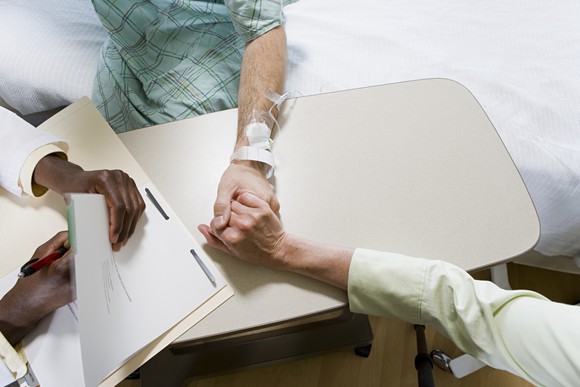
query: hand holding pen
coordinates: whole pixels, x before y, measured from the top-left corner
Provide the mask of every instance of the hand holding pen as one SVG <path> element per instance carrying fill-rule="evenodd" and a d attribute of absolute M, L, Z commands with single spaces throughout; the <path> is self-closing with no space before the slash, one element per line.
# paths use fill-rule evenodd
<path fill-rule="evenodd" d="M 63 250 L 54 255 L 52 253 L 56 252 L 63 247 L 65 252 L 68 246 L 67 239 L 68 233 L 64 231 L 57 234 L 36 249 L 31 260 L 24 266 L 26 267 L 35 262 L 43 261 L 43 268 L 38 268 L 36 274 L 21 277 L 15 284 L 0 300 L 0 329 L 11 344 L 15 344 L 27 333 L 33 328 L 40 319 L 58 308 L 71 302 L 73 298 L 69 267 L 71 254 L 67 252 L 60 258 L 56 258 Z M 34 259 L 37 257 L 52 257 L 47 259 Z"/>
<path fill-rule="evenodd" d="M 30 260 L 22 266 L 18 277 L 21 278 L 31 275 L 45 267 L 49 266 L 55 261 L 63 256 L 69 250 L 63 246 L 58 248 L 54 251 L 47 255 L 41 258 L 34 258 Z"/>

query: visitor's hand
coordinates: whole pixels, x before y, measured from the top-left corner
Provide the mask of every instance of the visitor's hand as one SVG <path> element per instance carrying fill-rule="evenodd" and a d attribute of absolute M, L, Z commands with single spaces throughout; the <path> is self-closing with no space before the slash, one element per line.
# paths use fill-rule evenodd
<path fill-rule="evenodd" d="M 283 268 L 288 256 L 285 243 L 287 236 L 280 221 L 276 215 L 265 201 L 250 193 L 244 193 L 231 203 L 231 212 L 227 226 L 220 228 L 215 227 L 215 217 L 209 225 L 200 225 L 199 229 L 206 239 L 209 245 L 251 263 L 278 268 Z"/>

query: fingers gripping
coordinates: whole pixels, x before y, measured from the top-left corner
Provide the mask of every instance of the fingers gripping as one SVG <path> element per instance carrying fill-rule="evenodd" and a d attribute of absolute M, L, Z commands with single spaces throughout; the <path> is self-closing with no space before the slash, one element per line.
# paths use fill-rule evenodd
<path fill-rule="evenodd" d="M 33 258 L 40 258 L 49 254 L 54 251 L 63 246 L 67 243 L 68 233 L 67 231 L 61 231 L 53 236 L 53 237 L 43 244 L 37 248 L 34 254 Z"/>

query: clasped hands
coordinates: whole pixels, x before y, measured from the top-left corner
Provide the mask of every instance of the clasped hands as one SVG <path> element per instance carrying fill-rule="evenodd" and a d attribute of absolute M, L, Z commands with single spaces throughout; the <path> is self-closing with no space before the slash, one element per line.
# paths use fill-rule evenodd
<path fill-rule="evenodd" d="M 251 263 L 278 268 L 282 268 L 288 255 L 285 249 L 285 240 L 287 236 L 276 214 L 279 210 L 280 206 L 274 192 L 274 188 L 257 169 L 243 162 L 232 162 L 222 177 L 218 189 L 218 196 L 214 206 L 214 217 L 209 224 L 198 225 L 198 229 L 204 236 L 209 245 L 231 255 Z"/>

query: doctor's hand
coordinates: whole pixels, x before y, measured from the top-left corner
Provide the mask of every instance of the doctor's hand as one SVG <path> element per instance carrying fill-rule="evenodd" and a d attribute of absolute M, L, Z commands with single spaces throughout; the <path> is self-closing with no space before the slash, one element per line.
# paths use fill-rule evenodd
<path fill-rule="evenodd" d="M 104 194 L 109 211 L 109 238 L 115 251 L 119 250 L 133 234 L 137 223 L 145 208 L 145 203 L 133 179 L 123 171 L 117 170 L 105 170 L 85 171 L 79 166 L 56 156 L 49 155 L 43 158 L 38 164 L 34 173 L 34 179 L 35 183 L 55 191 L 61 194 L 78 192 Z"/>
<path fill-rule="evenodd" d="M 271 208 L 273 212 L 278 213 L 280 206 L 279 202 L 275 194 L 274 188 L 269 182 L 261 170 L 261 164 L 255 162 L 234 160 L 222 175 L 218 188 L 217 198 L 214 204 L 214 218 L 210 225 L 215 237 L 229 222 L 231 211 L 231 202 L 244 193 L 251 193 L 264 201 Z"/>
<path fill-rule="evenodd" d="M 209 245 L 248 262 L 280 269 L 285 268 L 289 254 L 286 250 L 286 242 L 288 235 L 284 230 L 280 221 L 267 202 L 252 194 L 247 192 L 239 195 L 231 204 L 231 211 L 228 224 L 224 227 L 219 228 L 215 227 L 216 217 L 211 221 L 210 225 L 201 225 L 197 228 L 205 237 Z"/>
<path fill-rule="evenodd" d="M 50 265 L 29 276 L 20 278 L 13 287 L 0 301 L 0 329 L 10 343 L 14 345 L 24 337 L 43 317 L 57 309 L 73 301 L 73 295 L 71 286 L 69 266 L 72 252 L 68 251 L 65 255 L 55 261 Z M 67 240 L 68 233 L 64 231 L 57 234 L 36 249 L 32 258 L 41 258 L 46 256 L 61 247 L 69 248 Z"/>

